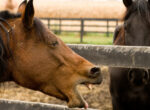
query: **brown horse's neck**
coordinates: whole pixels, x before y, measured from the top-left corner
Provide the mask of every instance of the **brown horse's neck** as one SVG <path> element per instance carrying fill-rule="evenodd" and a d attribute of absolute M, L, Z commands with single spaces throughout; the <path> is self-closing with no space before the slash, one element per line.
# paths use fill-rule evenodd
<path fill-rule="evenodd" d="M 2 74 L 2 76 L 0 76 L 0 84 L 2 82 L 11 81 L 12 80 L 11 75 L 12 74 L 5 72 L 7 73 Z"/>
<path fill-rule="evenodd" d="M 9 37 L 12 37 L 11 33 L 13 32 L 9 32 L 10 29 L 8 27 L 5 22 L 2 22 L 1 26 L 2 25 L 5 27 L 1 28 L 0 39 L 1 39 L 0 44 L 1 45 L 0 52 L 0 83 L 2 82 L 9 81 L 13 78 L 11 78 L 11 73 L 12 73 L 9 66 L 10 66 L 10 61 L 12 61 L 12 57 L 11 53 L 12 55 L 11 50 L 12 50 L 10 44 L 10 43 L 12 39 Z"/>

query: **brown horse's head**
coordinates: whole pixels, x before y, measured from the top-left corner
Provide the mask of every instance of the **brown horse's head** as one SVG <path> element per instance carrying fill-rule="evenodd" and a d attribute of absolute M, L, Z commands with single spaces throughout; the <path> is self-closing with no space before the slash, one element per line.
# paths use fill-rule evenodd
<path fill-rule="evenodd" d="M 10 33 L 9 47 L 11 51 L 12 55 L 7 59 L 8 69 L 9 71 L 6 76 L 9 74 L 9 80 L 13 80 L 19 84 L 30 89 L 39 90 L 49 95 L 54 96 L 60 99 L 68 101 L 68 107 L 88 107 L 85 101 L 79 93 L 75 87 L 79 84 L 100 84 L 102 80 L 100 69 L 80 56 L 78 55 L 69 48 L 57 37 L 47 28 L 43 24 L 39 19 L 34 17 L 34 13 L 33 0 L 29 0 L 27 4 L 26 0 L 19 6 L 18 12 L 22 13 L 20 18 L 7 19 L 7 21 L 12 28 L 12 31 L 8 33 Z M 3 31 L 3 38 L 6 42 L 6 36 Z M 6 24 L 2 23 L 7 27 Z"/>

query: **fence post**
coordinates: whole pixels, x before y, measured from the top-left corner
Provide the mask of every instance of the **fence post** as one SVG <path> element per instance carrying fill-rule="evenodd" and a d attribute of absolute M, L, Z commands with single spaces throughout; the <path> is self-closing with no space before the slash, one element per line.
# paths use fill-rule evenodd
<path fill-rule="evenodd" d="M 118 26 L 118 18 L 116 21 L 116 26 Z"/>
<path fill-rule="evenodd" d="M 61 31 L 62 21 L 60 17 L 59 22 L 59 34 L 61 34 Z"/>
<path fill-rule="evenodd" d="M 83 41 L 84 29 L 84 19 L 81 19 L 81 24 L 80 37 L 80 43 L 84 42 Z"/>
<path fill-rule="evenodd" d="M 109 20 L 107 18 L 107 37 L 109 37 Z"/>
<path fill-rule="evenodd" d="M 50 19 L 48 17 L 48 29 L 50 29 Z"/>

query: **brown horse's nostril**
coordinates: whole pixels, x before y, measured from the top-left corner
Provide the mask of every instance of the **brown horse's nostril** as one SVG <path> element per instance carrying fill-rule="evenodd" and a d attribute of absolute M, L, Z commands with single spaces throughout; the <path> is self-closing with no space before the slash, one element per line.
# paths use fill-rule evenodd
<path fill-rule="evenodd" d="M 93 73 L 93 74 L 97 72 L 100 72 L 100 68 L 96 67 L 95 67 L 91 69 L 91 73 Z"/>
<path fill-rule="evenodd" d="M 88 76 L 90 79 L 94 79 L 94 83 L 93 81 L 92 84 L 101 84 L 102 80 L 102 78 L 101 69 L 98 67 L 94 67 L 92 68 L 91 68 Z"/>
<path fill-rule="evenodd" d="M 96 75 L 100 74 L 100 68 L 98 67 L 93 67 L 95 68 L 91 68 L 90 72 L 92 75 Z"/>

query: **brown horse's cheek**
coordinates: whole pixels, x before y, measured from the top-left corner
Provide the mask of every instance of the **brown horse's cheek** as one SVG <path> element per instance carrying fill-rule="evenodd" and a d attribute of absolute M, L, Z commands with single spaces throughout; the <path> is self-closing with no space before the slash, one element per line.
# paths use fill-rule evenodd
<path fill-rule="evenodd" d="M 67 100 L 67 97 L 58 90 L 55 86 L 56 85 L 54 85 L 50 83 L 50 84 L 45 85 L 41 86 L 40 90 L 42 91 L 42 92 L 55 97 L 58 98 L 62 99 L 63 100 Z"/>

